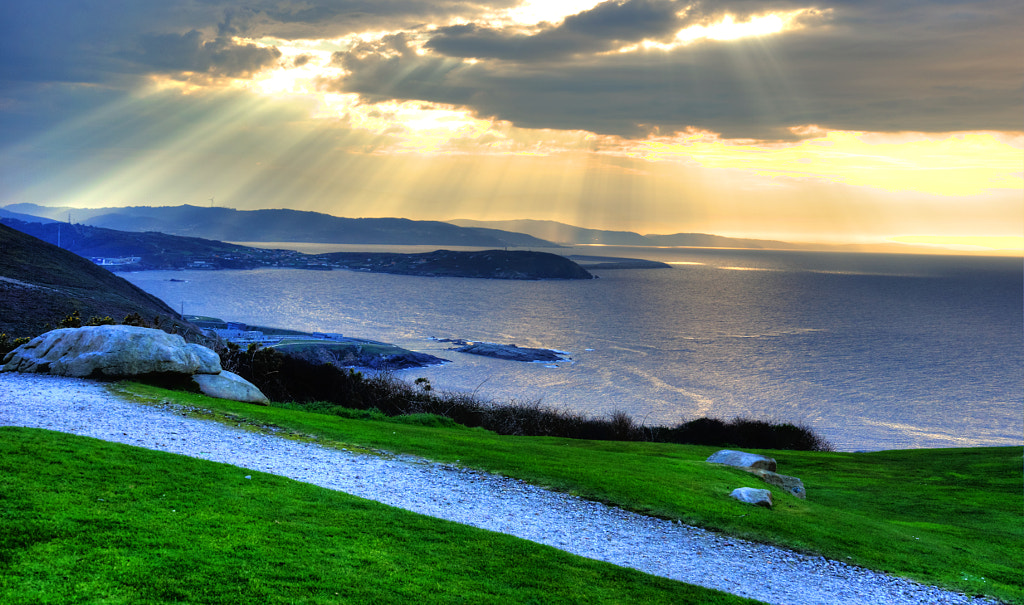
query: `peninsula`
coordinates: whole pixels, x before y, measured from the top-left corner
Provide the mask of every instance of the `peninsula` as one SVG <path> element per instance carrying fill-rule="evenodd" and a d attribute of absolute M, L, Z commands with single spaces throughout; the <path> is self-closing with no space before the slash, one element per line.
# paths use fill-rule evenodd
<path fill-rule="evenodd" d="M 8 218 L 0 221 L 12 228 L 85 257 L 111 271 L 167 270 L 188 269 L 209 270 L 271 268 L 291 268 L 317 270 L 345 269 L 359 271 L 428 276 L 531 280 L 550 279 L 592 279 L 593 275 L 572 260 L 553 253 L 519 250 L 450 251 L 444 250 L 415 254 L 367 252 L 340 252 L 314 255 L 288 250 L 258 248 L 193 237 L 185 237 L 153 232 L 144 233 L 121 231 L 79 224 L 29 222 Z"/>

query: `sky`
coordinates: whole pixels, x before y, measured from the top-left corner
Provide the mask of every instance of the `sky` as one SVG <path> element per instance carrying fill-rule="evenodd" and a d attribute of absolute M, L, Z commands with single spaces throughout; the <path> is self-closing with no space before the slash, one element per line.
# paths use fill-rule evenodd
<path fill-rule="evenodd" d="M 24 202 L 85 207 L 194 204 L 248 209 L 292 208 L 352 217 L 398 216 L 416 219 L 551 219 L 591 228 L 657 233 L 698 232 L 810 242 L 896 242 L 1024 251 L 1024 24 L 1021 1 L 703 0 L 160 0 L 26 0 L 0 3 L 0 205 Z"/>

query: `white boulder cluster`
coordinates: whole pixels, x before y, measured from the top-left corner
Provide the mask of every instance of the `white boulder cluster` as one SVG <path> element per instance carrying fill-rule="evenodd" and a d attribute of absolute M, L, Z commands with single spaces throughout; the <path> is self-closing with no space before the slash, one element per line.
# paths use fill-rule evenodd
<path fill-rule="evenodd" d="M 3 359 L 2 372 L 46 373 L 68 377 L 119 378 L 166 374 L 190 375 L 202 393 L 208 396 L 260 404 L 268 403 L 266 396 L 254 385 L 233 373 L 222 370 L 219 357 L 213 350 L 197 344 L 186 343 L 181 336 L 154 329 L 122 325 L 56 329 L 38 336 L 7 354 Z"/>
<path fill-rule="evenodd" d="M 806 499 L 806 491 L 800 478 L 777 474 L 777 464 L 774 459 L 751 453 L 733 450 L 721 450 L 708 457 L 707 462 L 731 466 L 743 469 L 755 475 L 766 483 L 780 487 L 795 497 L 802 499 Z M 734 489 L 730 496 L 742 502 L 769 508 L 773 506 L 771 491 L 767 489 L 761 489 L 746 487 Z"/>

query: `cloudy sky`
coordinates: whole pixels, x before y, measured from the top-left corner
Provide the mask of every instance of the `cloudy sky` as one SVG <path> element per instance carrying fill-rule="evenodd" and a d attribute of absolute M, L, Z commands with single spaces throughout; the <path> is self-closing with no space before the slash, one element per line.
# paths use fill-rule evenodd
<path fill-rule="evenodd" d="M 21 202 L 81 206 L 212 204 L 240 208 L 297 208 L 347 216 L 399 216 L 424 219 L 554 219 L 582 226 L 653 233 L 700 232 L 809 241 L 903 241 L 1022 248 L 1024 229 L 1024 68 L 1024 7 L 1019 0 L 966 1 L 832 0 L 433 0 L 94 0 L 32 0 L 0 4 L 0 205 Z"/>

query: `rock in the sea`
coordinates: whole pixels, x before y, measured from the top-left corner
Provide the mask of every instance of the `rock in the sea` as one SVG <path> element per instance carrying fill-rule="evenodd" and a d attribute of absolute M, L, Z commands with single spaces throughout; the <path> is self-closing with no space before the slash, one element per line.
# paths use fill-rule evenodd
<path fill-rule="evenodd" d="M 476 342 L 452 349 L 455 351 L 513 361 L 530 362 L 557 362 L 568 360 L 557 351 L 547 349 L 520 347 L 513 344 L 503 344 Z"/>
<path fill-rule="evenodd" d="M 761 469 L 774 472 L 777 466 L 774 459 L 751 453 L 732 450 L 721 450 L 708 457 L 707 462 L 727 465 L 747 469 Z"/>
<path fill-rule="evenodd" d="M 734 489 L 730 494 L 731 497 L 745 503 L 768 508 L 772 508 L 773 505 L 771 493 L 768 489 L 761 489 L 746 487 Z"/>
<path fill-rule="evenodd" d="M 41 335 L 10 352 L 4 359 L 4 364 L 0 371 L 36 372 L 75 377 L 103 377 L 114 378 L 157 373 L 202 374 L 218 374 L 221 370 L 218 354 L 198 344 L 187 344 L 181 336 L 166 333 L 160 330 L 131 326 L 118 325 L 57 329 Z"/>
<path fill-rule="evenodd" d="M 193 380 L 199 387 L 201 392 L 206 395 L 212 397 L 262 405 L 267 405 L 270 401 L 256 386 L 238 375 L 228 371 L 222 371 L 218 374 L 193 374 Z"/>
<path fill-rule="evenodd" d="M 760 469 L 754 469 L 749 472 L 759 477 L 766 483 L 780 487 L 784 489 L 791 494 L 801 499 L 806 499 L 806 491 L 801 479 L 795 477 L 783 475 L 773 472 Z"/>

